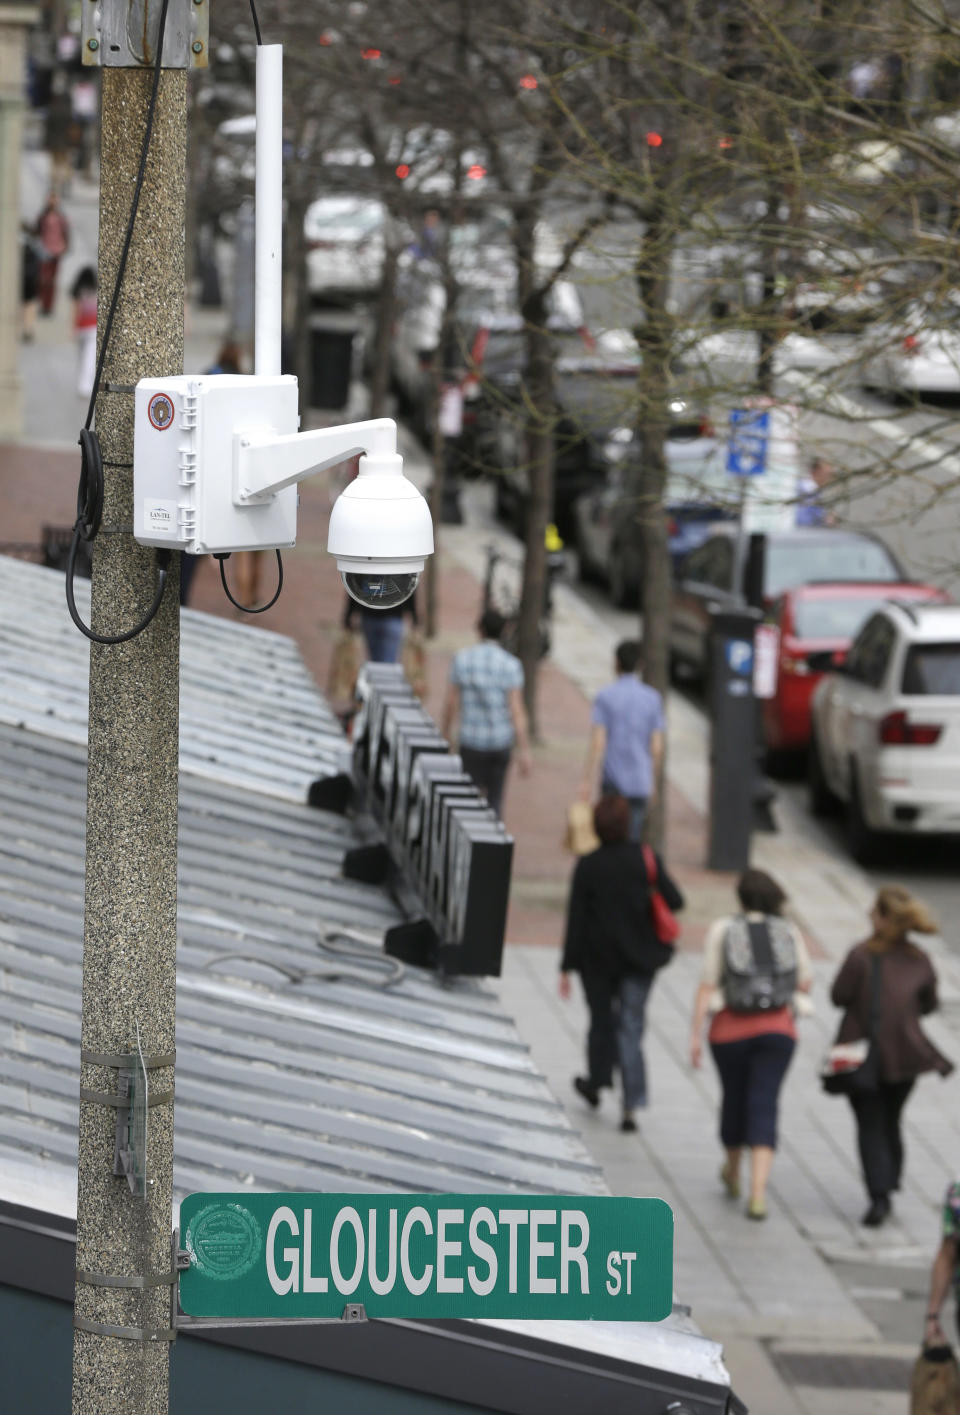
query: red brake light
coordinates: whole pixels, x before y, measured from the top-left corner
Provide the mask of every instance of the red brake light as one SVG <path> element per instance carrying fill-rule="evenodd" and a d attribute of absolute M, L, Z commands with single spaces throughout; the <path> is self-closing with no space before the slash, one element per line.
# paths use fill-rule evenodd
<path fill-rule="evenodd" d="M 881 720 L 878 730 L 880 743 L 884 745 L 934 745 L 940 738 L 943 725 L 926 723 L 911 723 L 906 712 L 901 710 L 890 713 Z"/>
<path fill-rule="evenodd" d="M 917 354 L 919 350 L 919 343 L 916 335 L 908 334 L 903 338 L 902 345 L 902 350 L 906 355 L 913 356 Z"/>

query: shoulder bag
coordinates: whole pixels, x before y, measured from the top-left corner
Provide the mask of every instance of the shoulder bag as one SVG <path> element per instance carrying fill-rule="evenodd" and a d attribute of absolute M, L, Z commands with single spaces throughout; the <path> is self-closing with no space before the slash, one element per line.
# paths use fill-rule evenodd
<path fill-rule="evenodd" d="M 663 944 L 674 945 L 680 933 L 680 925 L 667 902 L 658 888 L 658 868 L 655 853 L 649 845 L 643 845 L 642 850 L 645 867 L 648 879 L 650 916 L 656 938 Z"/>
<path fill-rule="evenodd" d="M 832 1095 L 854 1095 L 876 1090 L 879 1080 L 879 1059 L 875 1043 L 875 1035 L 879 1018 L 881 977 L 881 958 L 875 954 L 871 961 L 870 1002 L 867 1036 L 858 1040 L 844 1043 L 836 1042 L 830 1047 L 823 1059 L 820 1069 L 821 1084 L 825 1092 Z"/>

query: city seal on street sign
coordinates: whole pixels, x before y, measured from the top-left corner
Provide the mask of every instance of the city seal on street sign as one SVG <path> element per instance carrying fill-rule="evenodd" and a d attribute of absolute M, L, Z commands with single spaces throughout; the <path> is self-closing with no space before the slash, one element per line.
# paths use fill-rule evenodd
<path fill-rule="evenodd" d="M 188 1264 L 179 1277 L 179 1305 L 186 1316 L 269 1320 L 340 1319 L 346 1305 L 363 1304 L 368 1317 L 559 1319 L 657 1322 L 671 1314 L 673 1287 L 673 1213 L 661 1199 L 493 1194 L 190 1194 L 181 1205 L 180 1230 Z"/>
<path fill-rule="evenodd" d="M 263 1254 L 262 1230 L 256 1218 L 247 1205 L 236 1200 L 225 1202 L 215 1199 L 193 1215 L 184 1239 L 191 1264 L 211 1282 L 231 1282 L 242 1278 L 253 1269 Z"/>

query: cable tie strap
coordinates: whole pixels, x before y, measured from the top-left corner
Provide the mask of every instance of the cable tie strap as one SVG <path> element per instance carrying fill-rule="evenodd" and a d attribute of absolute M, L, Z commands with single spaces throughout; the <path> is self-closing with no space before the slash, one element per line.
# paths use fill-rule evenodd
<path fill-rule="evenodd" d="M 136 384 L 119 383 L 114 381 L 103 380 L 100 386 L 102 390 L 111 393 L 133 394 L 136 390 Z"/>
<path fill-rule="evenodd" d="M 80 1087 L 80 1100 L 109 1107 L 122 1108 L 129 1106 L 131 1096 L 97 1091 L 84 1087 Z M 172 1103 L 174 1096 L 173 1088 L 162 1092 L 151 1092 L 146 1099 L 148 1108 Z"/>
<path fill-rule="evenodd" d="M 102 1288 L 142 1290 L 157 1288 L 174 1284 L 179 1276 L 177 1272 L 131 1276 L 112 1275 L 92 1272 L 76 1268 L 76 1281 L 83 1285 Z"/>
<path fill-rule="evenodd" d="M 120 1326 L 92 1321 L 75 1315 L 73 1324 L 76 1329 L 98 1335 L 110 1336 L 118 1339 L 143 1342 L 172 1341 L 176 1340 L 176 1331 L 172 1328 L 140 1328 Z"/>
<path fill-rule="evenodd" d="M 127 1069 L 136 1062 L 142 1064 L 144 1069 L 149 1070 L 168 1068 L 175 1065 L 175 1051 L 166 1054 L 146 1055 L 141 1059 L 138 1053 L 114 1054 L 97 1052 L 81 1048 L 81 1063 L 120 1069 Z"/>

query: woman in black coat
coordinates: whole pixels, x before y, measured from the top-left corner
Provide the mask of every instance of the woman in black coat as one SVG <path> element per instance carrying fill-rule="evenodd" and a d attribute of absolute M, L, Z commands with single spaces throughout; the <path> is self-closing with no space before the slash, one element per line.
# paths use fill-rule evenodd
<path fill-rule="evenodd" d="M 619 1059 L 623 1088 L 622 1131 L 636 1131 L 635 1110 L 647 1104 L 647 1077 L 642 1047 L 646 1007 L 655 972 L 673 957 L 673 948 L 657 939 L 651 919 L 650 888 L 653 883 L 673 911 L 683 908 L 683 896 L 655 853 L 656 879 L 649 880 L 642 846 L 628 842 L 630 807 L 624 796 L 603 797 L 594 809 L 594 825 L 601 847 L 577 861 L 568 902 L 566 937 L 561 964 L 560 992 L 565 999 L 570 993 L 569 972 L 579 971 L 591 1016 L 587 1041 L 588 1075 L 574 1078 L 574 1086 L 593 1109 L 599 1105 L 599 1090 L 612 1086 L 614 1064 Z"/>
<path fill-rule="evenodd" d="M 841 1044 L 871 1037 L 877 1068 L 874 1085 L 850 1096 L 856 1119 L 859 1153 L 870 1204 L 861 1222 L 868 1227 L 879 1227 L 891 1215 L 891 1193 L 899 1189 L 904 1158 L 900 1116 L 918 1077 L 932 1070 L 946 1076 L 955 1068 L 924 1033 L 919 1020 L 938 1008 L 937 977 L 927 954 L 909 938 L 910 933 L 936 934 L 938 926 L 923 904 L 901 886 L 881 887 L 870 915 L 871 936 L 850 950 L 832 986 L 831 1001 L 845 1009 L 837 1039 Z"/>

